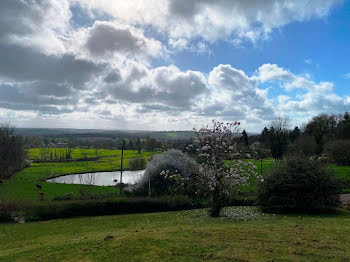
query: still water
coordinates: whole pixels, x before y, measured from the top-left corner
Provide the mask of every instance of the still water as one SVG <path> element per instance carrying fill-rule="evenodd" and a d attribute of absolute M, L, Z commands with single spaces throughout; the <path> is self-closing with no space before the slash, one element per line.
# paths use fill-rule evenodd
<path fill-rule="evenodd" d="M 102 186 L 111 186 L 115 185 L 120 182 L 120 171 L 116 171 L 112 172 L 102 172 L 94 173 L 74 174 L 62 176 L 46 180 L 48 182 L 56 183 L 75 184 L 95 185 Z M 125 184 L 133 185 L 139 182 L 143 175 L 145 170 L 138 170 L 134 171 L 123 171 L 122 182 Z"/>

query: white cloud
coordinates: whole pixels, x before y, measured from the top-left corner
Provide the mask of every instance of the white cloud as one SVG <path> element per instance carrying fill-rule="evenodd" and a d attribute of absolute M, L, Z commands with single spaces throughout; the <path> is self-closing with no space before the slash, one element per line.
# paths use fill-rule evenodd
<path fill-rule="evenodd" d="M 165 58 L 169 53 L 162 43 L 147 34 L 147 27 L 151 26 L 171 48 L 211 53 L 208 43 L 222 38 L 240 44 L 246 39 L 254 40 L 265 36 L 272 30 L 288 23 L 327 15 L 331 6 L 338 1 L 272 1 L 237 1 L 219 0 L 214 3 L 208 0 L 196 1 L 170 1 L 165 0 L 149 1 L 133 1 L 79 0 L 83 5 L 113 15 L 112 21 L 96 21 L 89 27 L 71 28 L 69 4 L 68 0 L 2 0 L 0 4 L 0 49 L 2 53 L 0 64 L 0 116 L 21 125 L 86 127 L 150 129 L 188 129 L 214 118 L 229 120 L 239 120 L 255 131 L 280 114 L 295 115 L 300 121 L 321 112 L 334 112 L 349 111 L 350 97 L 340 97 L 334 93 L 334 85 L 330 82 L 316 82 L 306 75 L 297 75 L 275 64 L 264 64 L 252 75 L 231 66 L 219 64 L 206 75 L 201 72 L 190 70 L 184 71 L 172 64 L 151 68 L 152 58 Z M 281 92 L 277 99 L 269 98 L 269 88 L 261 88 L 260 84 L 277 85 Z M 301 91 L 296 95 L 292 92 Z"/>
<path fill-rule="evenodd" d="M 345 73 L 343 77 L 347 79 L 350 79 L 350 73 L 347 73 L 346 75 Z"/>
<path fill-rule="evenodd" d="M 122 24 L 103 21 L 95 21 L 92 27 L 88 29 L 85 42 L 85 46 L 92 55 L 99 56 L 109 56 L 116 52 L 125 55 L 141 56 L 141 55 L 157 57 L 162 55 L 162 44 L 158 41 L 152 38 L 145 37 L 142 31 L 131 26 Z"/>
<path fill-rule="evenodd" d="M 306 59 L 303 61 L 308 64 L 312 64 L 312 59 L 310 58 Z"/>
<path fill-rule="evenodd" d="M 170 40 L 170 45 L 172 45 L 180 39 L 192 39 L 198 37 L 210 42 L 220 39 L 225 39 L 229 40 L 233 35 L 237 42 L 240 39 L 248 39 L 254 41 L 260 38 L 265 37 L 274 29 L 281 27 L 295 21 L 302 21 L 326 16 L 334 5 L 343 1 L 339 0 L 269 0 L 265 1 L 255 0 L 241 0 L 237 1 L 225 0 L 216 0 L 218 1 L 204 0 L 200 1 L 194 0 L 153 0 L 145 1 L 139 0 L 121 1 L 99 0 L 74 0 L 89 9 L 96 9 L 106 13 L 116 18 L 129 23 L 146 27 L 150 25 L 162 33 L 167 34 Z"/>

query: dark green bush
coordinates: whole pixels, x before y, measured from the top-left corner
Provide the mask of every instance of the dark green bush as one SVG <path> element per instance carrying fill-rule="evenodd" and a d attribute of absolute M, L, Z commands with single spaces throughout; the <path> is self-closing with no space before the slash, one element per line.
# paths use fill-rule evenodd
<path fill-rule="evenodd" d="M 194 201 L 185 196 L 177 196 L 169 198 L 126 198 L 98 200 L 80 201 L 79 200 L 59 202 L 39 202 L 27 209 L 25 217 L 26 217 L 26 221 L 34 221 L 81 216 L 88 216 L 111 215 L 118 214 L 141 213 L 168 211 L 190 209 L 203 207 L 205 204 L 199 201 Z"/>
<path fill-rule="evenodd" d="M 289 212 L 304 213 L 325 212 L 331 210 L 339 205 L 339 194 L 341 190 L 340 182 L 330 173 L 320 161 L 312 161 L 305 158 L 300 158 L 294 157 L 286 160 L 276 165 L 270 172 L 263 183 L 260 184 L 258 190 L 258 205 L 262 206 L 263 211 L 270 212 Z"/>
<path fill-rule="evenodd" d="M 336 141 L 329 142 L 326 146 L 326 152 L 334 159 L 338 166 L 339 165 L 350 165 L 350 140 L 334 140 Z"/>
<path fill-rule="evenodd" d="M 147 161 L 146 160 L 144 157 L 136 157 L 138 158 L 133 158 L 129 160 L 129 166 L 131 170 L 141 170 L 146 168 Z"/>

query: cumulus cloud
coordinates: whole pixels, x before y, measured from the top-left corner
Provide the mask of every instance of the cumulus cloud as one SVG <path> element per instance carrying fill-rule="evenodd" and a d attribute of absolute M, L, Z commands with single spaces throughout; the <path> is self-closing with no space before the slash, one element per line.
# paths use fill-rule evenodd
<path fill-rule="evenodd" d="M 257 74 L 254 78 L 263 83 L 276 83 L 288 92 L 296 89 L 303 92 L 292 98 L 281 94 L 278 98 L 278 103 L 276 106 L 276 110 L 285 114 L 291 115 L 291 117 L 295 118 L 296 114 L 300 114 L 304 119 L 320 113 L 339 113 L 350 110 L 349 97 L 342 97 L 334 93 L 334 84 L 330 82 L 317 82 L 310 80 L 308 75 L 304 76 L 296 75 L 285 69 L 275 64 L 264 64 L 257 70 Z"/>
<path fill-rule="evenodd" d="M 145 27 L 150 25 L 162 32 L 168 34 L 170 39 L 176 39 L 171 42 L 175 43 L 180 39 L 188 39 L 200 37 L 207 41 L 213 42 L 219 39 L 227 39 L 233 37 L 233 39 L 249 39 L 254 41 L 269 34 L 274 29 L 278 28 L 295 21 L 302 21 L 326 16 L 334 5 L 343 1 L 339 0 L 302 0 L 298 1 L 288 0 L 269 0 L 265 1 L 255 0 L 241 0 L 237 1 L 225 0 L 219 0 L 215 1 L 207 0 L 167 0 L 145 1 L 140 0 L 124 1 L 117 1 L 101 0 L 97 1 L 85 0 L 74 0 L 84 7 L 93 10 L 99 10 L 123 21 L 134 24 L 138 24 Z"/>
<path fill-rule="evenodd" d="M 152 69 L 133 63 L 131 63 L 121 70 L 122 80 L 116 83 L 110 83 L 105 87 L 108 93 L 112 95 L 116 99 L 122 101 L 126 101 L 134 103 L 163 103 L 165 106 L 184 109 L 190 109 L 193 104 L 196 97 L 206 92 L 207 90 L 206 79 L 202 73 L 194 71 L 188 71 L 184 72 L 174 66 L 165 66 Z"/>
<path fill-rule="evenodd" d="M 0 5 L 0 116 L 5 119 L 15 119 L 24 123 L 41 126 L 45 123 L 54 126 L 58 123 L 75 127 L 144 128 L 161 129 L 197 127 L 208 119 L 215 118 L 250 122 L 257 127 L 281 114 L 316 114 L 320 112 L 337 112 L 349 110 L 350 97 L 340 97 L 334 93 L 334 84 L 330 82 L 314 82 L 309 75 L 297 75 L 275 64 L 264 64 L 251 75 L 230 65 L 219 64 L 206 74 L 192 70 L 182 70 L 165 59 L 170 52 L 166 48 L 187 50 L 210 53 L 210 43 L 222 38 L 239 44 L 246 39 L 254 41 L 269 34 L 272 30 L 294 21 L 302 21 L 316 17 L 326 16 L 337 0 L 263 1 L 254 0 L 250 1 L 208 0 L 195 1 L 155 0 L 146 1 L 136 0 L 126 1 L 88 0 L 1 0 Z M 110 14 L 109 21 L 95 21 L 87 26 L 71 26 L 72 15 L 70 8 L 72 3 L 80 3 L 84 8 Z M 262 88 L 261 84 L 274 86 L 282 90 L 280 96 L 276 99 L 269 96 L 269 88 Z M 154 59 L 162 59 L 162 66 L 152 67 Z M 162 41 L 153 38 L 149 32 Z"/>
<path fill-rule="evenodd" d="M 132 26 L 123 24 L 104 21 L 95 21 L 92 27 L 88 29 L 86 37 L 85 45 L 91 55 L 99 56 L 110 55 L 114 53 L 118 53 L 137 56 L 143 55 L 156 57 L 162 55 L 162 44 L 157 40 L 145 37 L 142 31 Z"/>

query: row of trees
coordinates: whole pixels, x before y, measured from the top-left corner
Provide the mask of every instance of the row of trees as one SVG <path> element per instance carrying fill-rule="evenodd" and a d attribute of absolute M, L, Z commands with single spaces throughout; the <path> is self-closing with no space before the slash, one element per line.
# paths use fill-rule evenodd
<path fill-rule="evenodd" d="M 344 151 L 340 152 L 339 148 L 345 148 L 345 144 L 350 140 L 350 113 L 346 113 L 341 115 L 331 115 L 323 114 L 314 117 L 300 129 L 296 126 L 293 130 L 289 130 L 289 125 L 288 120 L 284 118 L 280 118 L 272 122 L 270 126 L 263 129 L 260 138 L 261 143 L 270 150 L 272 157 L 277 160 L 281 160 L 285 154 L 302 154 L 306 156 L 320 156 L 323 154 L 339 158 L 339 153 L 343 156 L 350 154 Z M 342 160 L 342 164 L 350 163 L 350 158 L 349 161 Z M 343 147 L 339 146 L 343 143 Z"/>

